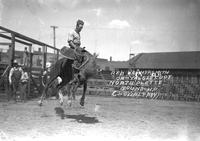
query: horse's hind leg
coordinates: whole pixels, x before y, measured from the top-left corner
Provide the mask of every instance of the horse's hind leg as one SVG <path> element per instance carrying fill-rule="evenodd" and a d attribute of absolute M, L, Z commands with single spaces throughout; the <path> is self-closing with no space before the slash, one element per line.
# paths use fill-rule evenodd
<path fill-rule="evenodd" d="M 74 84 L 70 84 L 68 87 L 68 91 L 69 89 L 68 94 L 68 102 L 67 102 L 70 107 L 71 107 L 72 103 L 72 98 L 73 92 Z"/>
<path fill-rule="evenodd" d="M 72 100 L 75 100 L 75 92 L 77 84 L 73 83 L 74 84 L 68 84 L 67 86 L 67 90 L 68 98 L 67 103 L 71 108 L 72 102 Z"/>
<path fill-rule="evenodd" d="M 71 95 L 72 95 L 72 99 L 75 100 L 75 94 L 77 91 L 79 84 L 80 83 L 76 83 L 73 87 Z"/>
<path fill-rule="evenodd" d="M 65 88 L 66 82 L 64 81 L 60 83 L 58 82 L 57 88 L 58 92 L 59 101 L 61 105 L 63 105 L 64 99 L 63 94 L 63 90 L 62 92 L 63 88 L 64 86 Z"/>

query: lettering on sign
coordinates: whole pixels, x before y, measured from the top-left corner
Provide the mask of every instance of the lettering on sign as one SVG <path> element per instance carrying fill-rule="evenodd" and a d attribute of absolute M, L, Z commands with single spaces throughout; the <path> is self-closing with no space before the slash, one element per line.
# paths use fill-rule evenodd
<path fill-rule="evenodd" d="M 109 85 L 116 88 L 118 90 L 115 90 L 112 94 L 112 96 L 116 96 L 135 97 L 141 97 L 154 98 L 158 97 L 161 92 L 164 88 L 164 85 L 168 83 L 172 77 L 172 76 L 169 71 L 161 71 L 145 70 L 141 70 L 137 69 L 139 70 L 134 70 L 126 72 L 126 73 L 122 71 L 115 71 L 111 72 L 111 76 L 115 79 L 111 81 L 110 80 Z"/>

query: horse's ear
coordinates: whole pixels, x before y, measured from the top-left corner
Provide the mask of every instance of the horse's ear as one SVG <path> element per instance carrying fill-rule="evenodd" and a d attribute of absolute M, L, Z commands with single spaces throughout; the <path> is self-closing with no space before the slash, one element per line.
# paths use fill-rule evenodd
<path fill-rule="evenodd" d="M 95 53 L 93 54 L 94 58 L 96 58 L 100 55 L 99 54 Z"/>

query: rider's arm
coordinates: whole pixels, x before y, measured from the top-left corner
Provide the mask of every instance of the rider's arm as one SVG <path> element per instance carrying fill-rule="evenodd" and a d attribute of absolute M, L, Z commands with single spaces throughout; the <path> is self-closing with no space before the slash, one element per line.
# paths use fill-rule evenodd
<path fill-rule="evenodd" d="M 75 50 L 76 46 L 73 42 L 74 41 L 68 41 L 69 45 L 73 50 L 74 48 Z"/>
<path fill-rule="evenodd" d="M 77 33 L 73 33 L 76 32 L 72 30 L 72 31 L 69 32 L 68 36 L 68 40 L 67 40 L 69 45 L 72 49 L 76 49 L 77 47 L 76 42 L 75 44 L 76 40 L 76 36 L 75 38 L 76 34 Z"/>

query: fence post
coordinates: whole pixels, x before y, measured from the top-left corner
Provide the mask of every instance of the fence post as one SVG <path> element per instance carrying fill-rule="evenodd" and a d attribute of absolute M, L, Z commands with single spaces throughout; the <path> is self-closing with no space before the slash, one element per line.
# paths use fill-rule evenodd
<path fill-rule="evenodd" d="M 15 35 L 13 34 L 11 34 L 11 41 L 10 52 L 9 56 L 10 54 L 10 57 L 9 62 L 10 60 L 9 65 L 10 66 L 12 67 L 14 59 L 15 59 Z"/>
<path fill-rule="evenodd" d="M 59 50 L 57 50 L 56 62 L 57 60 L 58 62 L 59 56 Z"/>
<path fill-rule="evenodd" d="M 29 66 L 28 77 L 29 75 L 28 84 L 28 93 L 27 97 L 31 96 L 30 95 L 31 89 L 31 80 L 32 72 L 31 74 L 32 68 L 32 56 L 33 58 L 32 51 L 32 46 L 29 46 Z"/>

